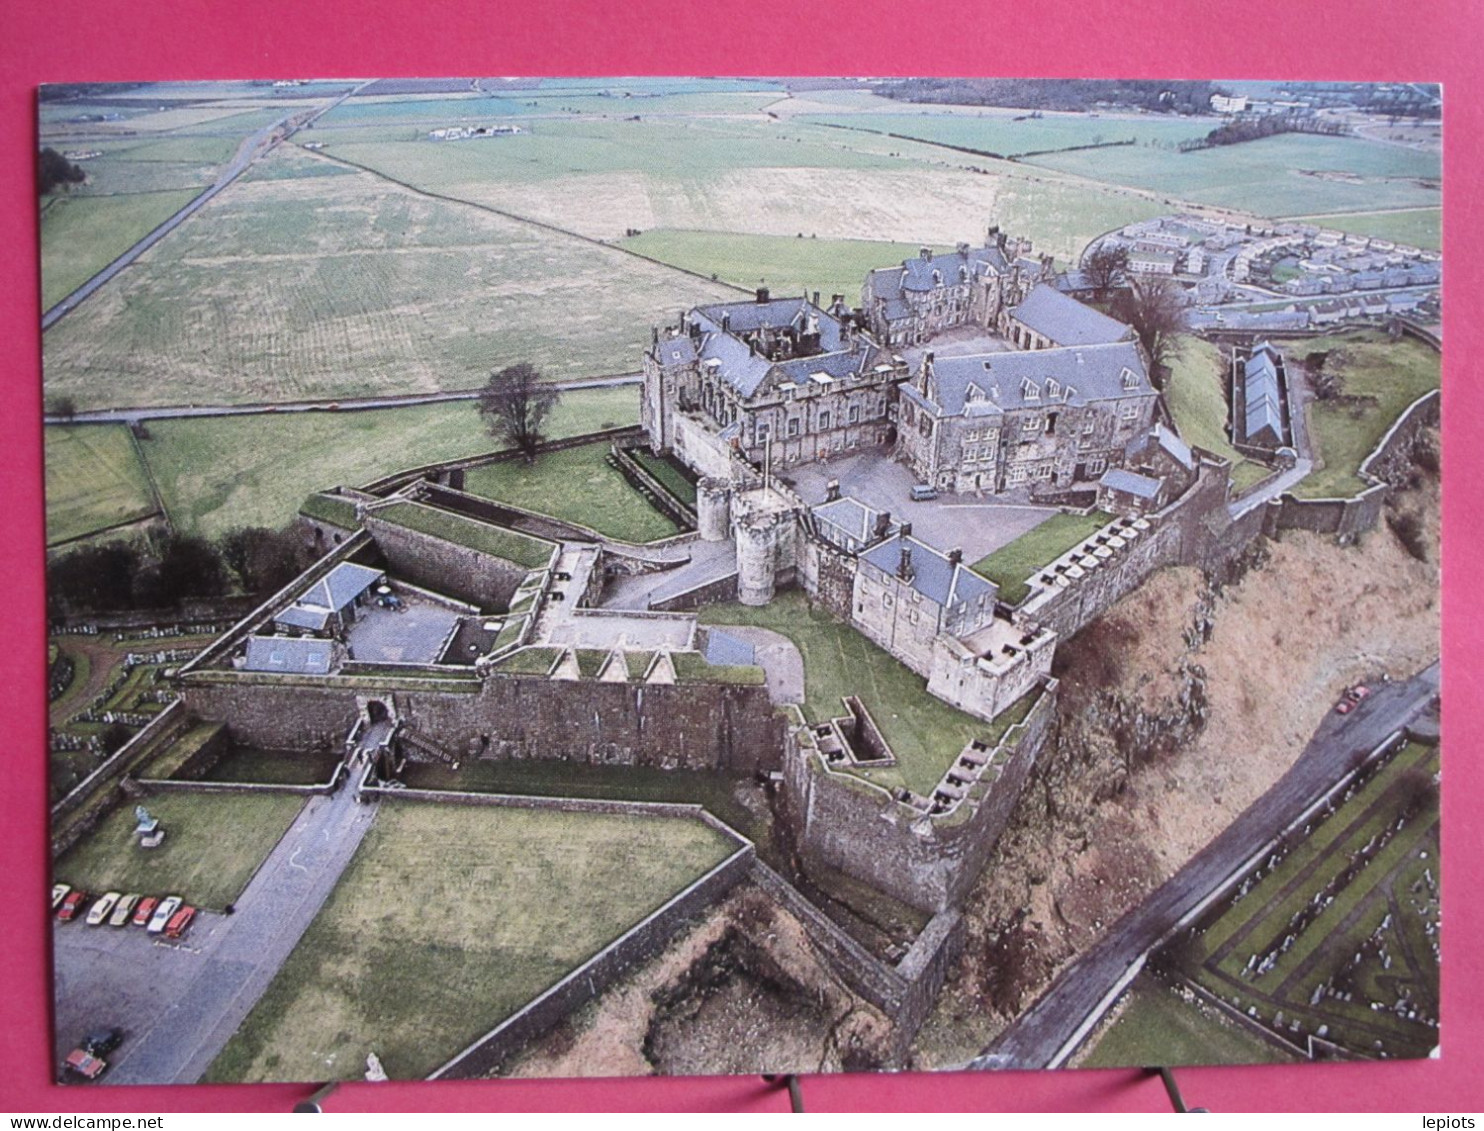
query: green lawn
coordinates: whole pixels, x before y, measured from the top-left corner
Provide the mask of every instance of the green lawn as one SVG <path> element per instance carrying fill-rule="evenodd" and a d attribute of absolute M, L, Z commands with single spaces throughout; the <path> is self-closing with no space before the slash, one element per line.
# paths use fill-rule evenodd
<path fill-rule="evenodd" d="M 1088 515 L 1057 514 L 974 564 L 972 569 L 998 584 L 1000 599 L 1011 604 L 1019 603 L 1029 592 L 1028 579 L 1039 570 L 1095 533 L 1112 520 L 1112 516 L 1100 511 L 1095 511 Z"/>
<path fill-rule="evenodd" d="M 304 799 L 295 796 L 174 793 L 145 798 L 142 802 L 166 830 L 166 841 L 156 850 L 140 850 L 132 833 L 136 823 L 133 804 L 120 805 L 85 839 L 55 862 L 56 880 L 97 892 L 112 890 L 160 895 L 178 894 L 194 905 L 218 909 L 235 900 L 256 870 L 298 814 Z"/>
<path fill-rule="evenodd" d="M 412 501 L 397 501 L 375 513 L 377 519 L 479 551 L 515 564 L 526 570 L 543 568 L 553 561 L 557 551 L 555 544 L 461 515 Z"/>
<path fill-rule="evenodd" d="M 1150 977 L 1140 976 L 1125 993 L 1123 1013 L 1101 1033 L 1088 1055 L 1077 1063 L 1079 1067 L 1096 1068 L 1293 1062 L 1294 1058 L 1285 1051 L 1206 1006 L 1185 1003 L 1170 989 Z"/>
<path fill-rule="evenodd" d="M 41 237 L 42 305 L 45 310 L 67 296 L 198 195 L 199 189 L 188 188 L 104 196 L 94 195 L 63 196 L 52 201 L 41 216 Z"/>
<path fill-rule="evenodd" d="M 628 454 L 664 487 L 676 500 L 695 508 L 697 495 L 694 474 L 672 454 L 662 457 L 655 456 L 646 446 L 630 449 Z"/>
<path fill-rule="evenodd" d="M 1229 414 L 1225 391 L 1229 376 L 1227 364 L 1218 345 L 1188 335 L 1182 341 L 1181 352 L 1172 360 L 1170 378 L 1165 393 L 1166 402 L 1181 437 L 1188 443 L 1232 461 L 1231 476 L 1236 490 L 1251 485 L 1270 474 L 1268 469 L 1246 458 L 1231 445 L 1225 430 Z"/>
<path fill-rule="evenodd" d="M 1354 138 L 1291 134 L 1188 153 L 1138 146 L 1048 155 L 1030 159 L 1037 165 L 1113 183 L 1151 190 L 1180 199 L 1278 217 L 1301 215 L 1313 218 L 1322 213 L 1412 207 L 1436 207 L 1441 199 L 1438 187 L 1427 187 L 1418 181 L 1437 182 L 1441 175 L 1440 155 Z"/>
<path fill-rule="evenodd" d="M 1417 208 L 1403 211 L 1375 213 L 1352 213 L 1297 217 L 1295 219 L 1342 231 L 1377 237 L 1401 244 L 1431 249 L 1441 249 L 1441 208 Z"/>
<path fill-rule="evenodd" d="M 147 477 L 125 425 L 91 425 L 50 426 L 45 429 L 45 469 L 48 545 L 154 513 L 156 509 Z"/>
<path fill-rule="evenodd" d="M 357 486 L 410 466 L 489 452 L 503 446 L 488 434 L 471 401 L 352 412 L 315 412 L 151 421 L 143 449 L 161 487 L 167 509 L 180 530 L 217 536 L 237 527 L 255 525 L 278 526 L 291 520 L 308 494 L 335 485 Z M 554 439 L 637 422 L 639 397 L 634 387 L 572 391 L 564 395 L 548 420 L 547 432 Z"/>
<path fill-rule="evenodd" d="M 257 1082 L 360 1078 L 373 1050 L 394 1079 L 422 1078 L 731 854 L 735 844 L 699 821 L 398 802 L 384 804 L 338 886 L 248 1018 L 207 1072 L 207 1081 Z"/>
<path fill-rule="evenodd" d="M 722 232 L 655 230 L 622 241 L 619 245 L 649 257 L 747 288 L 766 286 L 776 295 L 795 295 L 817 291 L 826 305 L 832 293 L 843 293 L 850 305 L 858 304 L 864 277 L 871 269 L 892 266 L 917 255 L 922 244 L 861 240 L 817 239 Z"/>
<path fill-rule="evenodd" d="M 858 695 L 872 715 L 899 760 L 896 769 L 861 770 L 861 775 L 883 786 L 905 785 L 918 793 L 929 794 L 967 742 L 991 734 L 994 728 L 926 694 L 925 681 L 855 630 L 796 592 L 781 593 L 769 604 L 758 609 L 731 603 L 704 608 L 699 615 L 702 623 L 749 625 L 767 628 L 789 637 L 800 650 L 805 664 L 806 714 L 813 720 L 843 715 L 842 696 Z"/>
<path fill-rule="evenodd" d="M 466 472 L 465 491 L 587 526 L 610 537 L 640 543 L 666 538 L 679 532 L 675 524 L 637 493 L 621 473 L 606 462 L 610 449 L 609 443 L 601 442 L 539 455 L 533 464 L 518 460 L 487 465 Z"/>
<path fill-rule="evenodd" d="M 1372 402 L 1356 405 L 1321 400 L 1310 405 L 1311 437 L 1324 466 L 1297 485 L 1293 493 L 1300 498 L 1348 497 L 1366 487 L 1358 475 L 1359 468 L 1404 409 L 1421 395 L 1440 386 L 1440 355 L 1412 338 L 1392 343 L 1378 332 L 1310 339 L 1283 344 L 1282 348 L 1297 361 L 1310 352 L 1330 351 L 1325 370 L 1342 374 L 1344 397 L 1374 398 Z"/>

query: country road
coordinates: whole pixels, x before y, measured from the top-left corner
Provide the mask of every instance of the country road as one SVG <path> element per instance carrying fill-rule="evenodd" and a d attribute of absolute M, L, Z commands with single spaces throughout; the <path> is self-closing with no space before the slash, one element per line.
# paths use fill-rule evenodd
<path fill-rule="evenodd" d="M 1437 661 L 1407 681 L 1382 685 L 1350 715 L 1328 714 L 1292 768 L 1171 879 L 1115 924 L 1091 949 L 1059 975 L 1046 992 L 967 1067 L 974 1069 L 1055 1067 L 1065 1059 L 1084 1022 L 1109 1004 L 1107 1000 L 1128 972 L 1183 918 L 1229 879 L 1233 873 L 1352 768 L 1357 752 L 1368 752 L 1427 709 L 1439 693 L 1440 665 Z"/>
<path fill-rule="evenodd" d="M 147 234 L 86 282 L 46 311 L 40 321 L 43 333 L 90 297 L 231 184 L 258 158 L 298 130 L 338 105 L 352 94 L 354 90 L 342 94 L 308 115 L 277 139 L 274 133 L 296 116 L 291 113 L 261 128 L 243 140 L 230 162 L 220 173 L 214 182 L 181 209 Z"/>
<path fill-rule="evenodd" d="M 479 388 L 441 392 L 268 403 L 264 402 L 235 405 L 186 405 L 113 408 L 76 412 L 70 415 L 48 414 L 43 417 L 46 424 L 131 423 L 150 420 L 283 413 L 366 410 L 474 400 L 481 394 Z M 552 386 L 563 391 L 636 385 L 642 381 L 642 373 L 635 372 L 552 382 Z"/>

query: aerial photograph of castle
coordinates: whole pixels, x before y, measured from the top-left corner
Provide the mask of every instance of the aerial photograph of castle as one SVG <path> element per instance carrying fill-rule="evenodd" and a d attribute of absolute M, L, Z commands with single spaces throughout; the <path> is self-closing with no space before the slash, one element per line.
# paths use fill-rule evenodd
<path fill-rule="evenodd" d="M 297 80 L 48 85 L 38 95 L 56 1079 L 104 1084 L 917 1071 L 1369 1060 L 1434 1056 L 1439 1030 L 1441 91 L 1436 85 L 1242 81 L 638 77 Z"/>

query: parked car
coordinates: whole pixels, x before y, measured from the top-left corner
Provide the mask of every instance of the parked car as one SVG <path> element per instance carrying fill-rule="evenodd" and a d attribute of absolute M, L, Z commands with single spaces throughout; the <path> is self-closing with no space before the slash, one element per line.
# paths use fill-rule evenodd
<path fill-rule="evenodd" d="M 1347 715 L 1354 709 L 1355 703 L 1348 698 L 1342 698 L 1336 705 L 1335 712 L 1342 715 Z"/>
<path fill-rule="evenodd" d="M 112 1051 L 122 1043 L 125 1034 L 122 1029 L 111 1027 L 96 1029 L 84 1039 L 80 1046 L 82 1050 L 91 1055 L 101 1057 Z"/>
<path fill-rule="evenodd" d="M 57 913 L 58 921 L 70 921 L 78 915 L 89 898 L 89 894 L 81 889 L 75 889 L 66 895 Z"/>
<path fill-rule="evenodd" d="M 133 925 L 147 927 L 159 903 L 158 897 L 149 896 L 142 899 L 136 909 L 132 921 Z"/>
<path fill-rule="evenodd" d="M 196 915 L 196 908 L 187 905 L 182 907 L 171 917 L 164 930 L 165 937 L 172 939 L 180 939 L 188 928 Z"/>
<path fill-rule="evenodd" d="M 120 897 L 120 892 L 110 891 L 98 898 L 91 908 L 86 919 L 87 926 L 97 926 L 103 924 L 113 911 Z"/>
<path fill-rule="evenodd" d="M 147 932 L 157 934 L 162 933 L 167 924 L 183 902 L 182 896 L 169 896 L 158 905 L 148 923 Z"/>
<path fill-rule="evenodd" d="M 136 893 L 122 895 L 109 919 L 109 925 L 115 927 L 127 926 L 142 896 Z"/>
<path fill-rule="evenodd" d="M 90 1081 L 95 1080 L 105 1072 L 108 1066 L 106 1061 L 87 1052 L 80 1047 L 70 1052 L 64 1062 L 64 1078 L 70 1073 Z"/>
<path fill-rule="evenodd" d="M 914 501 L 930 501 L 935 499 L 939 496 L 937 490 L 929 484 L 917 484 L 912 487 L 910 491 L 910 498 Z"/>
<path fill-rule="evenodd" d="M 58 883 L 53 885 L 51 897 L 51 908 L 53 912 L 57 911 L 63 901 L 72 889 L 70 885 L 63 883 Z"/>
<path fill-rule="evenodd" d="M 1346 697 L 1357 704 L 1366 698 L 1371 694 L 1370 688 L 1363 684 L 1359 684 L 1347 690 Z"/>

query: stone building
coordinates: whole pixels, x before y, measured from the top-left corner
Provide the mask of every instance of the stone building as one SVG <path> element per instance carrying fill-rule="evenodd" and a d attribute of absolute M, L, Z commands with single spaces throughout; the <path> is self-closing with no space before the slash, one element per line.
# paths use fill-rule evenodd
<path fill-rule="evenodd" d="M 1149 380 L 1141 354 L 1132 341 L 1076 347 L 1048 348 L 939 359 L 928 353 L 916 375 L 901 387 L 897 452 L 923 482 L 943 491 L 999 493 L 1014 489 L 1065 490 L 1080 484 L 1093 484 L 1110 467 L 1124 465 L 1128 442 L 1149 431 L 1160 413 L 1159 395 Z"/>
<path fill-rule="evenodd" d="M 726 477 L 733 450 L 755 464 L 783 467 L 885 442 L 890 436 L 895 384 L 907 376 L 906 367 L 863 332 L 839 295 L 827 312 L 806 298 L 774 299 L 762 288 L 754 300 L 694 308 L 676 326 L 656 331 L 642 362 L 645 378 L 640 418 L 655 452 L 674 452 L 699 472 Z"/>
<path fill-rule="evenodd" d="M 1037 350 L 1061 347 L 1107 344 L 1134 340 L 1135 335 L 1130 327 L 1061 292 L 1051 285 L 1039 284 L 1032 288 L 1022 301 L 1004 310 L 999 321 L 998 332 L 1021 350 Z"/>
<path fill-rule="evenodd" d="M 887 347 L 923 343 L 944 330 L 966 325 L 995 329 L 1005 309 L 1022 301 L 1034 285 L 1054 279 L 1049 257 L 1032 258 L 1030 241 L 1012 238 L 992 227 L 983 247 L 975 248 L 960 242 L 955 251 L 935 256 L 930 248 L 922 248 L 917 258 L 903 261 L 901 265 L 868 272 L 862 292 L 862 306 L 870 332 Z"/>

